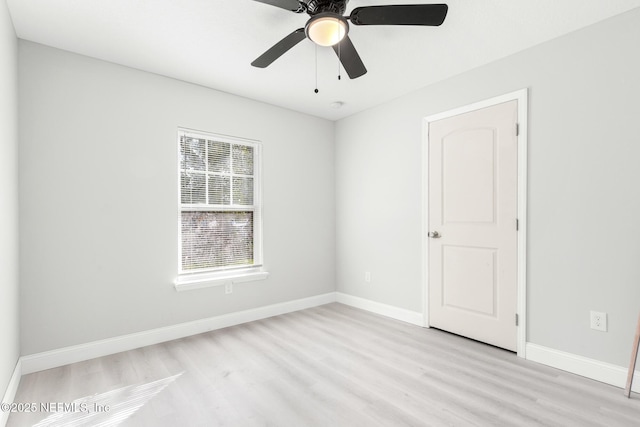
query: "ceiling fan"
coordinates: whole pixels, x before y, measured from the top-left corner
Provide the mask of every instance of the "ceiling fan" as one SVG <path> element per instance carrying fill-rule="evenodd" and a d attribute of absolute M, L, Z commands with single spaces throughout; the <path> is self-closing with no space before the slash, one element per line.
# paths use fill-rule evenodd
<path fill-rule="evenodd" d="M 351 79 L 364 75 L 367 71 L 356 49 L 348 36 L 350 20 L 353 25 L 405 25 L 438 26 L 444 22 L 448 9 L 447 4 L 426 4 L 394 5 L 359 7 L 352 10 L 349 16 L 343 16 L 349 0 L 254 0 L 297 13 L 306 13 L 311 16 L 303 28 L 299 28 L 282 39 L 251 63 L 254 67 L 265 68 L 304 39 L 308 38 L 319 46 L 332 46 L 344 68 Z"/>

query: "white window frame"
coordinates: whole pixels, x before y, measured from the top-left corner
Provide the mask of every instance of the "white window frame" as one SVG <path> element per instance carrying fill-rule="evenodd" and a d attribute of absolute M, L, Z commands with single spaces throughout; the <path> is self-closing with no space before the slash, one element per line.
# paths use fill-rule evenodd
<path fill-rule="evenodd" d="M 178 188 L 177 213 L 177 231 L 178 253 L 177 268 L 178 274 L 174 284 L 176 290 L 181 291 L 216 286 L 225 286 L 226 292 L 231 293 L 233 284 L 266 279 L 270 273 L 264 271 L 262 263 L 263 259 L 262 240 L 262 143 L 258 141 L 184 128 L 178 128 L 177 137 L 177 184 Z M 198 208 L 183 208 L 181 197 L 181 167 L 180 160 L 181 154 L 180 141 L 181 135 L 233 144 L 239 144 L 254 147 L 254 192 L 253 207 L 248 210 L 253 210 L 253 244 L 254 250 L 253 265 L 249 266 L 219 268 L 215 269 L 192 272 L 182 270 L 182 210 L 212 210 L 204 207 Z M 247 207 L 226 207 L 221 210 L 235 211 L 247 210 Z"/>

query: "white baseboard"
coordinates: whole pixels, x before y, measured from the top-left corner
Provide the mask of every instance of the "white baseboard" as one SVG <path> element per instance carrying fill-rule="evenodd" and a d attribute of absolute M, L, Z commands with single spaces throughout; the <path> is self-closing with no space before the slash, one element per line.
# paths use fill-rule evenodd
<path fill-rule="evenodd" d="M 134 349 L 240 324 L 330 303 L 336 301 L 395 319 L 420 326 L 424 323 L 422 313 L 412 311 L 341 293 L 330 293 L 257 308 L 165 327 L 116 337 L 20 357 L 21 374 L 27 374 Z"/>
<path fill-rule="evenodd" d="M 420 326 L 423 326 L 423 317 L 422 313 L 408 310 L 385 304 L 354 296 L 338 292 L 336 292 L 336 301 L 348 305 L 365 310 L 401 321 Z"/>
<path fill-rule="evenodd" d="M 156 344 L 193 335 L 270 317 L 330 303 L 336 301 L 335 292 L 306 298 L 247 310 L 146 331 L 87 343 L 21 357 L 21 364 L 22 374 L 27 374 L 108 355 Z"/>
<path fill-rule="evenodd" d="M 626 387 L 627 368 L 546 347 L 531 343 L 526 343 L 526 359 L 571 373 L 618 387 L 622 388 Z M 348 305 L 419 326 L 424 326 L 422 313 L 412 311 L 341 293 L 336 291 L 336 301 Z M 635 371 L 632 391 L 640 393 L 640 371 Z"/>
<path fill-rule="evenodd" d="M 19 358 L 3 398 L 1 402 L 4 403 L 13 403 L 16 395 L 22 374 L 22 366 L 21 361 Z M 9 418 L 10 412 L 0 411 L 0 426 L 5 426 Z"/>
<path fill-rule="evenodd" d="M 332 292 L 325 294 L 311 297 L 257 308 L 141 332 L 21 357 L 18 361 L 13 375 L 7 388 L 2 402 L 13 402 L 22 375 L 138 348 L 270 317 L 334 302 L 338 302 L 418 326 L 423 326 L 423 317 L 421 313 L 338 292 Z M 627 369 L 623 367 L 530 343 L 526 343 L 526 359 L 619 387 L 624 388 L 626 383 Z M 640 372 L 636 371 L 633 392 L 640 392 Z M 8 413 L 0 413 L 0 426 L 4 426 L 8 418 Z"/>
<path fill-rule="evenodd" d="M 628 369 L 623 367 L 550 348 L 531 343 L 527 343 L 526 348 L 526 359 L 572 373 L 625 389 Z M 632 391 L 636 392 L 640 392 L 640 372 L 635 371 Z"/>

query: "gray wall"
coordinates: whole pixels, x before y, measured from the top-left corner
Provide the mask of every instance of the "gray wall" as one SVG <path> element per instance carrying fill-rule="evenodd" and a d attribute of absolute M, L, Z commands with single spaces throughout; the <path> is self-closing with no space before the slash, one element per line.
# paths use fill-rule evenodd
<path fill-rule="evenodd" d="M 2 398 L 12 375 L 19 355 L 18 251 L 18 173 L 17 168 L 18 156 L 18 118 L 17 114 L 18 60 L 17 41 L 5 1 L 0 1 L 0 95 L 0 156 L 0 399 Z"/>
<path fill-rule="evenodd" d="M 338 291 L 416 311 L 421 311 L 421 120 L 426 116 L 524 88 L 529 88 L 529 130 L 528 341 L 626 367 L 640 304 L 640 134 L 640 8 L 614 18 L 407 95 L 392 102 L 339 121 L 336 126 L 337 280 Z M 609 333 L 597 332 L 589 329 L 589 309 L 609 313 Z M 364 271 L 372 272 L 372 283 L 364 283 Z"/>
<path fill-rule="evenodd" d="M 3 396 L 17 362 L 19 354 L 18 281 L 18 82 L 18 45 L 6 2 L 2 1 L 0 5 L 0 95 L 0 157 L 0 399 Z"/>
<path fill-rule="evenodd" d="M 20 40 L 19 49 L 20 161 L 21 317 L 22 351 L 24 355 L 335 291 L 335 264 L 334 123 L 197 86 Z M 176 130 L 180 126 L 263 141 L 264 256 L 266 268 L 271 274 L 268 280 L 235 285 L 232 295 L 225 295 L 223 286 L 177 293 L 173 286 L 177 268 L 177 177 Z"/>
<path fill-rule="evenodd" d="M 19 43 L 20 221 L 22 355 L 39 352 L 333 291 L 339 291 L 415 311 L 421 311 L 421 123 L 425 116 L 526 87 L 530 88 L 529 155 L 528 341 L 622 366 L 626 365 L 640 300 L 640 223 L 638 118 L 640 114 L 640 60 L 637 53 L 640 38 L 639 9 L 437 84 L 343 120 L 337 124 L 208 89 L 23 41 Z M 230 296 L 218 287 L 177 294 L 171 285 L 176 273 L 177 243 L 176 228 L 177 200 L 175 131 L 178 125 L 264 141 L 265 263 L 272 276 L 266 281 L 238 285 Z M 10 206 L 16 195 L 15 99 L 9 96 L 0 100 L 3 127 L 1 197 L 2 259 L 2 327 L 8 344 L 0 349 L 0 386 L 7 381 L 17 357 L 16 211 Z M 15 40 L 10 25 L 2 25 L 0 83 L 15 94 Z M 589 330 L 590 309 L 609 312 L 609 333 Z M 372 283 L 364 284 L 364 271 L 372 271 Z"/>

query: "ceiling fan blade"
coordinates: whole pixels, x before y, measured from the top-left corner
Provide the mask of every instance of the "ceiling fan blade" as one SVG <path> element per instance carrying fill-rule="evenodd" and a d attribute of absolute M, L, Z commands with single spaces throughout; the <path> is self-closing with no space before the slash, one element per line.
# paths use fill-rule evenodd
<path fill-rule="evenodd" d="M 288 10 L 296 12 L 302 12 L 303 10 L 298 0 L 253 0 L 262 3 L 268 4 Z"/>
<path fill-rule="evenodd" d="M 367 73 L 367 71 L 360 57 L 348 35 L 343 38 L 341 42 L 332 47 L 338 56 L 344 68 L 351 79 L 357 78 Z"/>
<path fill-rule="evenodd" d="M 260 68 L 265 68 L 304 39 L 306 38 L 305 32 L 304 28 L 300 28 L 289 34 L 273 46 L 251 63 L 252 66 Z"/>
<path fill-rule="evenodd" d="M 354 25 L 413 25 L 438 26 L 442 24 L 447 14 L 448 8 L 447 4 L 421 4 L 417 5 L 396 5 L 378 6 L 360 7 L 353 10 L 349 18 Z"/>

